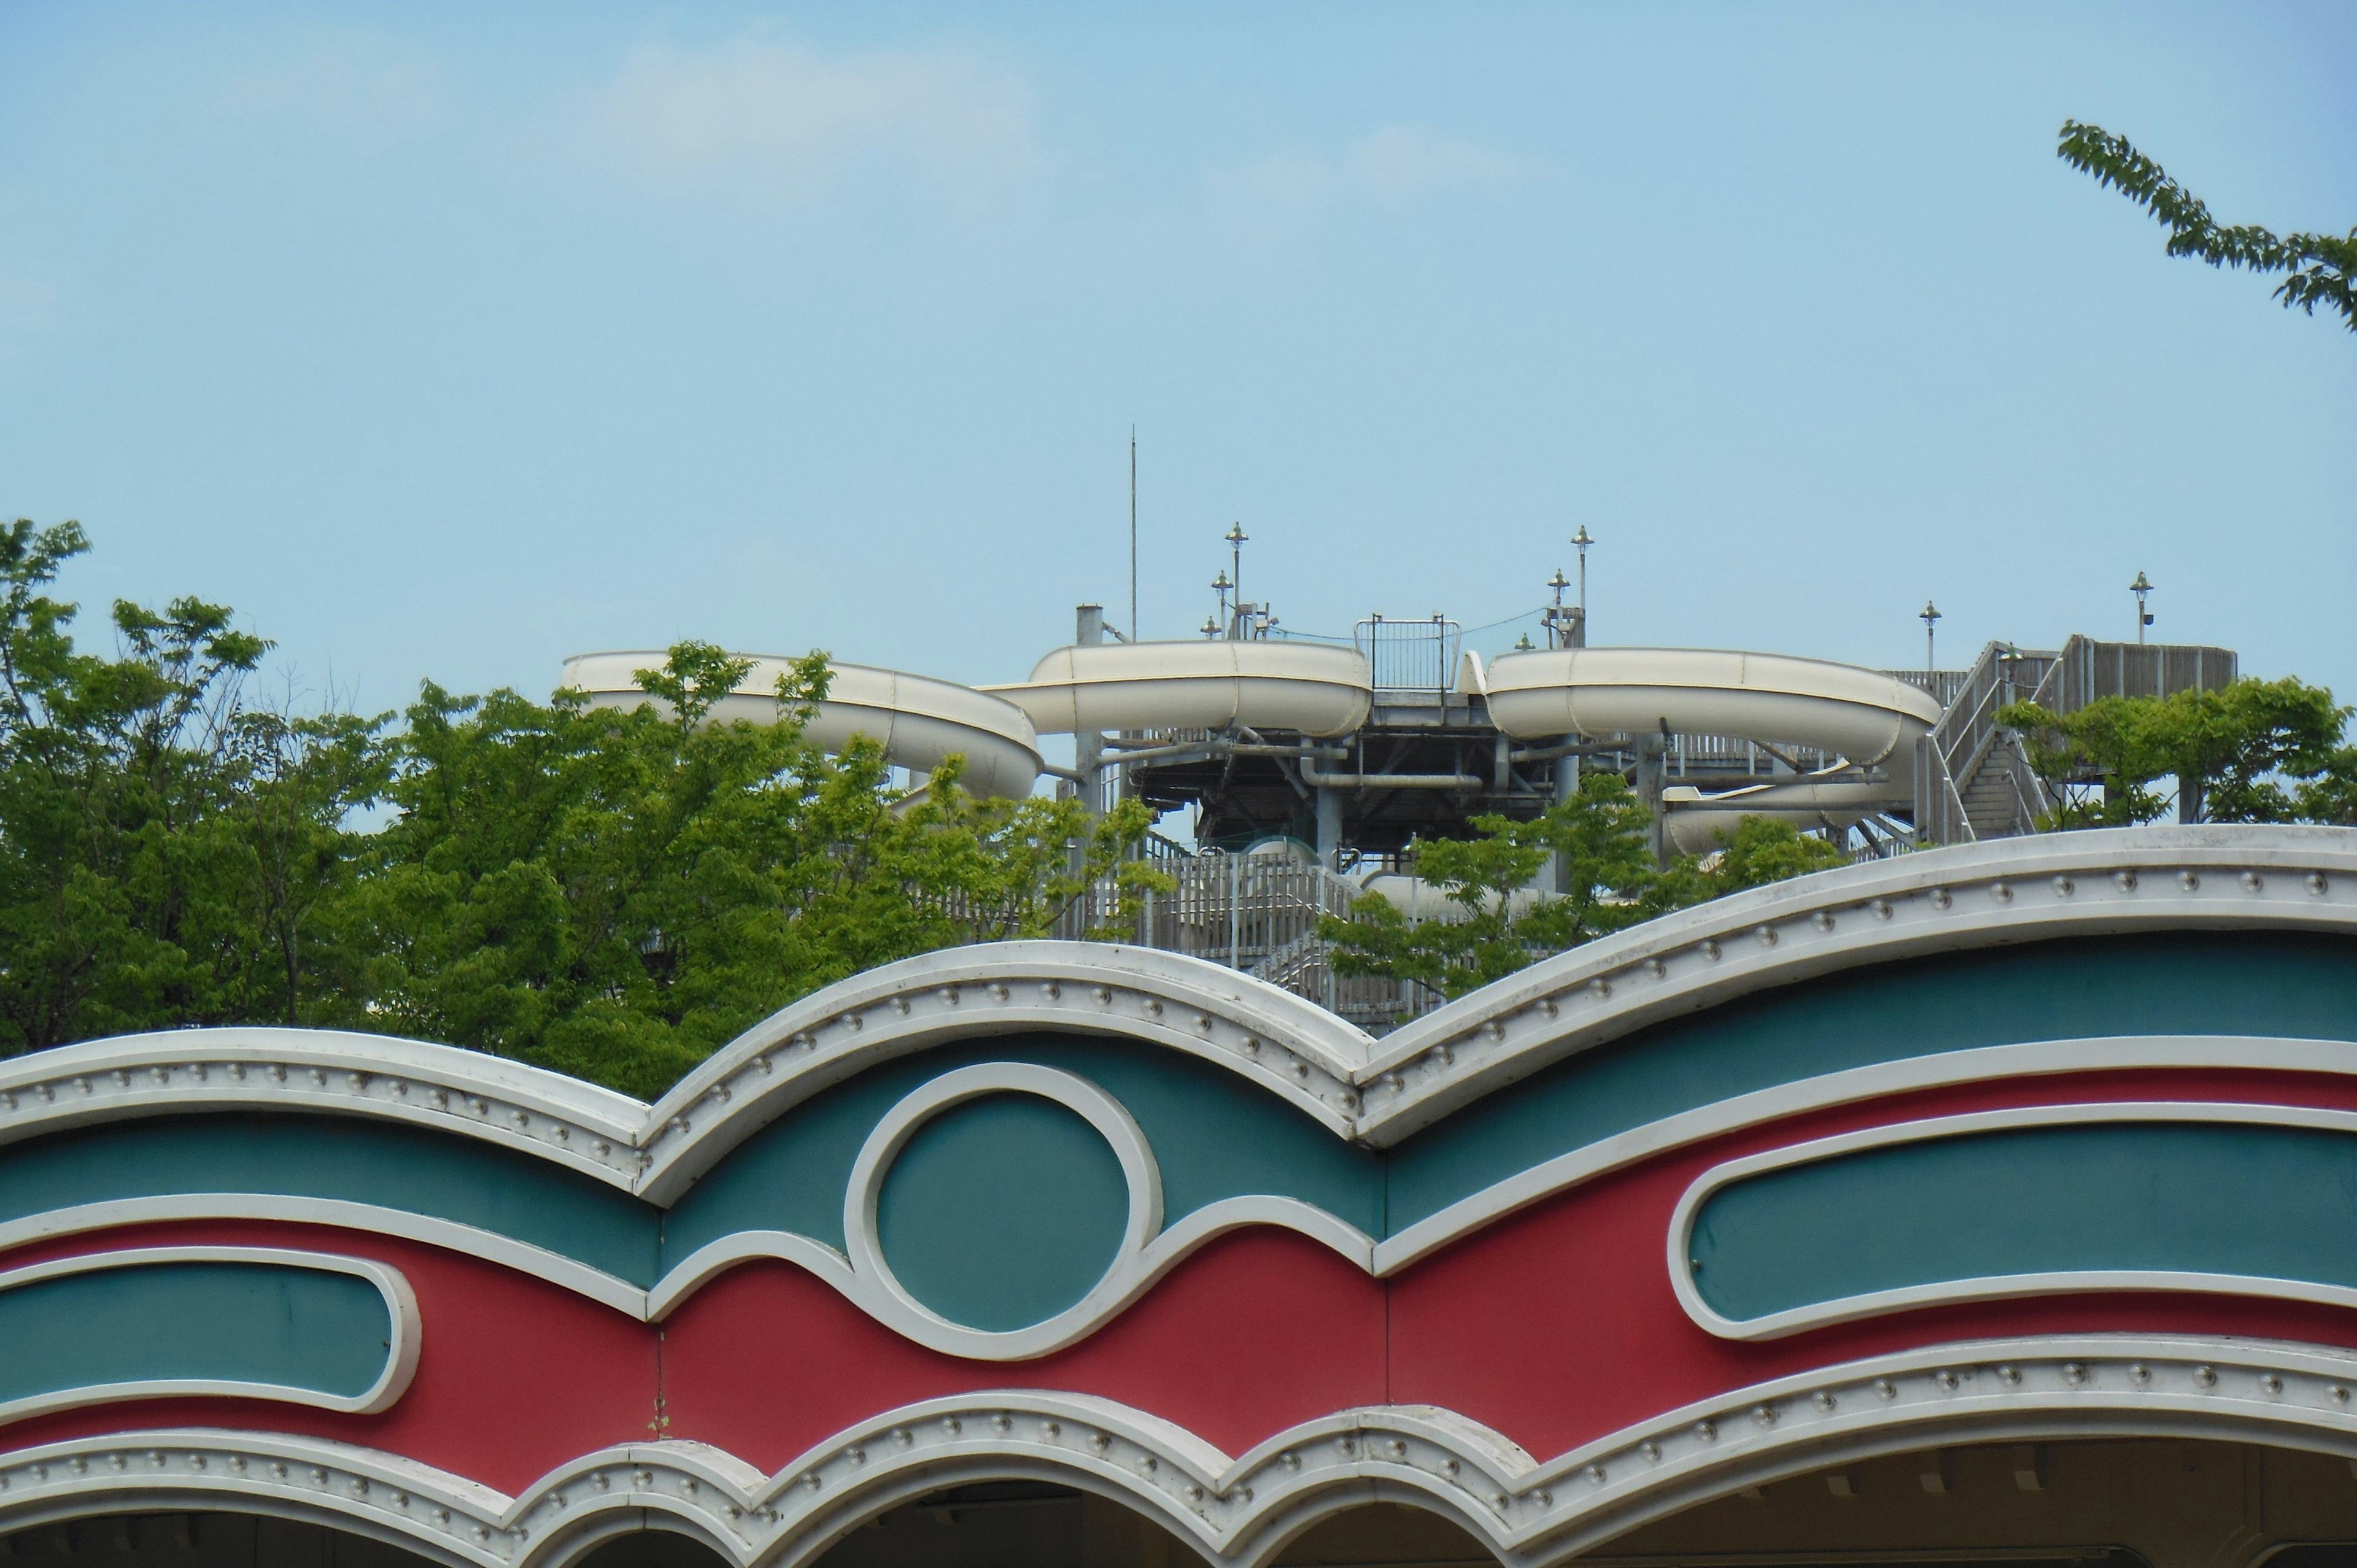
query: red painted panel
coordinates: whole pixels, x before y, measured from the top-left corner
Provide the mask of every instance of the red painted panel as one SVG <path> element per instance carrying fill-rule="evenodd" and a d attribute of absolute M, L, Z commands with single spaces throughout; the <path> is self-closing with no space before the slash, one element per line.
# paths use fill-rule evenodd
<path fill-rule="evenodd" d="M 409 1391 L 389 1412 L 359 1416 L 266 1401 L 181 1399 L 127 1402 L 33 1418 L 0 1429 L 0 1444 L 12 1449 L 65 1438 L 149 1427 L 210 1425 L 312 1434 L 397 1453 L 513 1493 L 561 1462 L 607 1444 L 644 1440 L 651 1434 L 657 1372 L 655 1335 L 648 1326 L 543 1281 L 435 1247 L 364 1232 L 280 1223 L 185 1222 L 127 1228 L 21 1248 L 5 1254 L 6 1264 L 140 1246 L 204 1244 L 271 1246 L 329 1251 L 379 1260 L 401 1270 L 416 1293 L 423 1328 L 421 1359 Z"/>
<path fill-rule="evenodd" d="M 749 1262 L 714 1281 L 671 1316 L 664 1347 L 667 1435 L 714 1443 L 770 1471 L 852 1423 L 901 1403 L 987 1388 L 1052 1389 L 1099 1395 L 1155 1412 L 1236 1454 L 1285 1427 L 1346 1407 L 1383 1401 L 1384 1289 L 1351 1262 L 1291 1231 L 1261 1230 L 1233 1233 L 1203 1248 L 1098 1334 L 1057 1355 L 1017 1363 L 973 1362 L 941 1355 L 904 1341 L 807 1273 L 784 1263 Z"/>
<path fill-rule="evenodd" d="M 1306 1238 L 1275 1229 L 1239 1232 L 1206 1247 L 1090 1339 L 1055 1356 L 1018 1364 L 964 1361 L 910 1346 L 791 1264 L 751 1262 L 714 1280 L 659 1331 L 513 1271 L 422 1244 L 331 1228 L 243 1221 L 143 1226 L 16 1249 L 5 1262 L 171 1241 L 304 1247 L 377 1258 L 402 1269 L 418 1293 L 425 1336 L 417 1379 L 394 1410 L 369 1418 L 252 1401 L 151 1401 L 45 1416 L 0 1432 L 5 1447 L 148 1426 L 206 1424 L 310 1434 L 406 1455 L 511 1492 L 579 1453 L 653 1434 L 707 1441 L 771 1470 L 855 1423 L 919 1399 L 996 1387 L 1051 1388 L 1099 1395 L 1154 1412 L 1236 1454 L 1289 1425 L 1362 1402 L 1432 1402 L 1489 1423 L 1543 1457 L 1690 1402 L 1761 1380 L 1899 1348 L 1983 1337 L 2109 1331 L 2241 1335 L 2357 1347 L 2357 1313 L 2265 1302 L 2136 1295 L 1989 1304 L 1897 1316 L 1756 1346 L 1718 1340 L 1692 1325 L 1672 1297 L 1663 1257 L 1670 1210 L 1691 1179 L 1719 1160 L 1842 1130 L 1996 1106 L 2134 1099 L 2268 1101 L 2357 1109 L 2357 1087 L 2339 1079 L 2269 1073 L 2130 1073 L 2036 1079 L 1928 1092 L 1820 1113 L 1671 1155 L 1546 1201 L 1475 1235 L 1386 1285 Z"/>
<path fill-rule="evenodd" d="M 2357 1347 L 2357 1313 L 2333 1308 L 2228 1298 L 2130 1294 L 1985 1304 L 1896 1315 L 1759 1344 L 1722 1340 L 1694 1326 L 1673 1296 L 1665 1249 L 1671 1211 L 1689 1184 L 1713 1165 L 1749 1153 L 1861 1127 L 2011 1105 L 2125 1100 L 2251 1101 L 2357 1108 L 2357 1088 L 2340 1079 L 2264 1073 L 2138 1072 L 2017 1080 L 1896 1098 L 1799 1118 L 1671 1155 L 1552 1198 L 1465 1240 L 1392 1282 L 1392 1399 L 1442 1405 L 1491 1425 L 1543 1458 L 1687 1403 L 1761 1381 L 1890 1351 L 1970 1338 L 2095 1332 L 2233 1335 Z"/>

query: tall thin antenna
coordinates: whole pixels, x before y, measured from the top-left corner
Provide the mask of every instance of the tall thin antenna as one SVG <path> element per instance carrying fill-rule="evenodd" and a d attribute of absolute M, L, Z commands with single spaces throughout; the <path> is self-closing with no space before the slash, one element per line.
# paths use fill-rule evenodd
<path fill-rule="evenodd" d="M 1138 627 L 1138 543 L 1137 522 L 1137 454 L 1135 427 L 1133 424 L 1130 446 L 1130 599 L 1128 632 L 1131 642 L 1142 640 Z"/>

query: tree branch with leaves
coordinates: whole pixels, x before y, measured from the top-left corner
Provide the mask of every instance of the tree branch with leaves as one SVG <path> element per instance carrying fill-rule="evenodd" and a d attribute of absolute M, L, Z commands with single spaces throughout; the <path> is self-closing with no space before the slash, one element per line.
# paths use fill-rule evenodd
<path fill-rule="evenodd" d="M 2357 332 L 2357 228 L 2345 236 L 2297 232 L 2280 236 L 2255 225 L 2226 226 L 2217 222 L 2204 204 L 2129 142 L 2097 126 L 2065 120 L 2059 135 L 2058 157 L 2146 209 L 2170 231 L 2166 252 L 2171 256 L 2192 256 L 2214 265 L 2285 275 L 2273 295 L 2287 308 L 2298 308 L 2312 316 L 2319 304 L 2341 315 L 2350 330 Z"/>

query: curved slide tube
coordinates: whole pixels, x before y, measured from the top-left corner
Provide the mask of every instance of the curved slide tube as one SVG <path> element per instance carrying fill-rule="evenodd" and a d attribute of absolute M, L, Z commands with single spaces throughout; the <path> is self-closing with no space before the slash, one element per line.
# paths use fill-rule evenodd
<path fill-rule="evenodd" d="M 927 773 L 953 753 L 966 757 L 965 787 L 978 795 L 1017 799 L 1029 793 L 1042 768 L 1034 726 L 1021 707 L 955 682 L 861 665 L 834 663 L 828 694 L 804 733 L 809 741 L 824 751 L 839 751 L 856 733 L 874 738 L 893 764 Z M 599 706 L 630 707 L 650 701 L 634 676 L 637 670 L 661 667 L 667 656 L 661 652 L 610 652 L 574 656 L 565 661 L 562 685 L 584 692 Z M 778 656 L 751 656 L 754 664 L 736 689 L 713 710 L 718 718 L 771 724 L 777 716 L 776 687 L 793 661 Z"/>
<path fill-rule="evenodd" d="M 1068 646 L 1046 655 L 1025 683 L 983 689 L 1019 706 L 1040 734 L 1151 729 L 1273 728 L 1320 738 L 1347 734 L 1362 726 L 1372 705 L 1372 675 L 1366 660 L 1355 649 L 1283 641 L 1204 640 Z"/>
<path fill-rule="evenodd" d="M 1690 853 L 1712 848 L 1718 818 L 1754 813 L 1805 825 L 1853 822 L 1867 812 L 1912 803 L 1915 743 L 1937 723 L 1943 710 L 1927 693 L 1887 674 L 1828 661 L 1731 650 L 1610 648 L 1536 650 L 1502 655 L 1485 670 L 1469 656 L 1469 671 L 1486 693 L 1491 720 L 1507 734 L 1523 739 L 1671 732 L 1725 736 L 1772 744 L 1798 744 L 1843 756 L 1844 764 L 1817 776 L 1709 794 L 1687 787 L 1663 792 L 1674 847 Z M 1844 777 L 1853 767 L 1884 768 L 1887 782 Z"/>

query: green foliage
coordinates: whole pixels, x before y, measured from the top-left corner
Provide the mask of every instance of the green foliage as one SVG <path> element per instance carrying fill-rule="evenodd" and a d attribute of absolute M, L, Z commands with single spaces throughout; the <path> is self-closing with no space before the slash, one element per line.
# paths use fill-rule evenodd
<path fill-rule="evenodd" d="M 1443 918 L 1414 920 L 1378 893 L 1356 900 L 1348 919 L 1328 917 L 1319 923 L 1336 973 L 1409 981 L 1444 997 L 1459 996 L 1546 957 L 1687 904 L 1847 862 L 1836 845 L 1803 836 L 1787 822 L 1743 817 L 1713 857 L 1682 857 L 1666 871 L 1657 870 L 1648 845 L 1648 811 L 1617 773 L 1587 773 L 1577 794 L 1526 822 L 1492 815 L 1471 819 L 1477 839 L 1423 841 L 1415 848 L 1416 875 L 1438 888 L 1450 908 Z M 1564 894 L 1534 894 L 1533 882 L 1559 855 Z"/>
<path fill-rule="evenodd" d="M 2193 818 L 2220 822 L 2351 822 L 2357 804 L 2357 749 L 2341 744 L 2350 709 L 2336 704 L 2330 691 L 2287 678 L 2270 682 L 2244 679 L 2215 691 L 2187 691 L 2164 698 L 2102 698 L 2065 716 L 2025 702 L 2000 709 L 1997 721 L 2022 733 L 2030 764 L 2059 804 L 2040 822 L 2048 829 L 2125 825 L 2154 819 L 2168 804 L 2156 781 L 2172 777 L 2196 807 Z M 2073 785 L 2101 784 L 2099 797 Z"/>
<path fill-rule="evenodd" d="M 822 985 L 870 966 L 953 943 L 1045 934 L 1084 891 L 1115 888 L 1103 924 L 1121 929 L 1157 875 L 1128 857 L 1150 823 L 1136 802 L 1092 821 L 1076 800 L 978 800 L 961 789 L 954 757 L 915 794 L 894 792 L 881 750 L 864 740 L 830 757 L 802 743 L 802 726 L 828 678 L 823 654 L 800 660 L 778 688 L 778 724 L 715 723 L 711 710 L 748 668 L 707 644 L 683 643 L 640 680 L 657 701 L 625 711 L 595 707 L 576 693 L 539 704 L 509 691 L 462 698 L 428 683 L 397 731 L 387 717 L 299 716 L 250 702 L 245 683 L 269 645 L 233 628 L 226 607 L 178 599 L 162 610 L 114 606 L 117 658 L 80 651 L 69 633 L 75 609 L 44 592 L 87 542 L 78 526 L 15 523 L 0 535 L 0 1054 L 128 1030 L 239 1023 L 329 1025 L 418 1036 L 520 1058 L 650 1097 L 759 1017 Z M 349 826 L 364 808 L 390 809 L 391 822 L 373 835 Z"/>
<path fill-rule="evenodd" d="M 1663 874 L 1654 899 L 1663 908 L 1682 908 L 1753 887 L 1849 865 L 1844 850 L 1826 838 L 1806 836 L 1789 822 L 1759 816 L 1744 816 L 1729 830 L 1720 830 L 1716 836 L 1721 847 L 1711 856 L 1682 857 Z"/>
<path fill-rule="evenodd" d="M 194 1024 L 303 1021 L 312 1015 L 321 976 L 349 968 L 320 911 L 349 881 L 352 838 L 341 823 L 381 786 L 386 770 L 373 724 L 342 714 L 303 719 L 247 705 L 242 685 L 270 645 L 231 628 L 228 609 L 183 597 L 159 612 L 124 602 L 113 607 L 120 656 L 111 660 L 77 650 L 68 629 L 76 609 L 42 591 L 88 542 L 74 523 L 39 530 L 21 520 L 0 533 L 0 1050 L 22 1050 L 93 1035 Z"/>
<path fill-rule="evenodd" d="M 2221 226 L 2205 207 L 2126 140 L 2094 126 L 2066 120 L 2060 133 L 2058 156 L 2147 209 L 2171 231 L 2166 251 L 2172 256 L 2195 256 L 2214 265 L 2287 274 L 2274 295 L 2284 305 L 2313 315 L 2319 302 L 2340 313 L 2352 331 L 2357 328 L 2357 229 L 2344 237 L 2294 232 L 2281 237 L 2256 226 Z"/>

